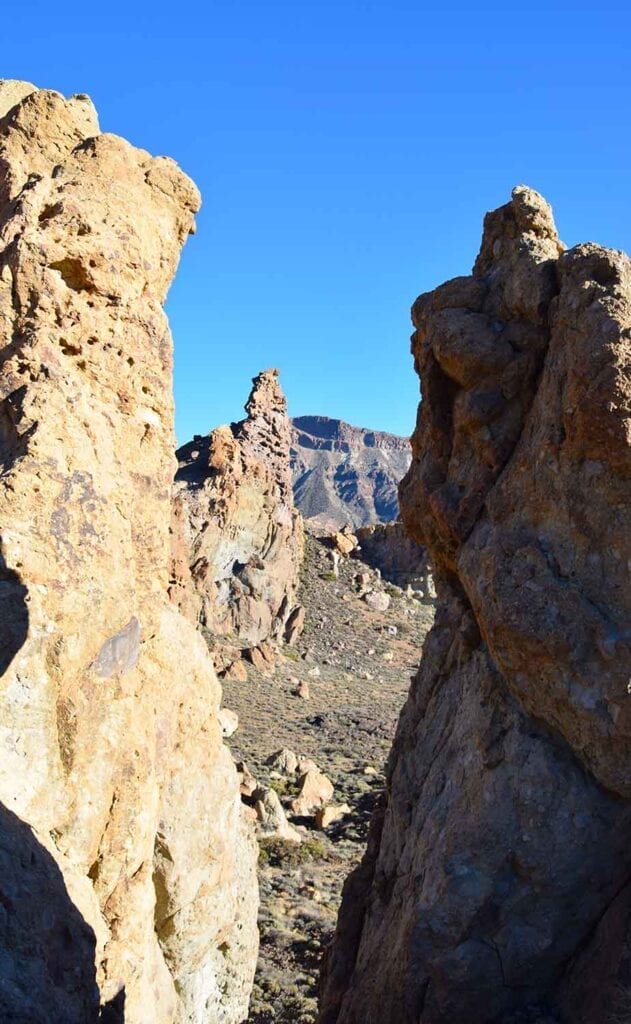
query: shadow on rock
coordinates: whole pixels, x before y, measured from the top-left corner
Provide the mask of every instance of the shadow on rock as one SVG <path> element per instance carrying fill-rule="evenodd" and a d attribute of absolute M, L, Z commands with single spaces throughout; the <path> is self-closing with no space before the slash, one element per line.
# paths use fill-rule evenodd
<path fill-rule="evenodd" d="M 36 838 L 29 826 L 0 803 L 0 1020 L 7 1024 L 95 1024 L 100 1019 L 108 1024 L 122 1024 L 124 1017 L 124 993 L 120 993 L 104 1010 L 99 1019 L 99 992 L 96 982 L 94 933 L 69 897 L 61 872 L 54 859 Z"/>
<path fill-rule="evenodd" d="M 0 677 L 4 674 L 24 643 L 28 632 L 29 618 L 27 602 L 27 589 L 17 573 L 13 570 L 8 568 L 2 555 L 0 553 Z"/>

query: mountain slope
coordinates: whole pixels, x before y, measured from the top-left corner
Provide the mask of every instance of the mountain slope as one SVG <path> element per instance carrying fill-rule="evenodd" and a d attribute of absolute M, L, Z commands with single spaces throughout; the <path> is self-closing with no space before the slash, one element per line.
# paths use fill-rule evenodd
<path fill-rule="evenodd" d="M 306 519 L 315 519 L 324 525 L 343 525 L 348 522 L 354 527 L 396 520 L 399 514 L 397 490 L 399 481 L 406 473 L 412 458 L 408 439 L 392 434 L 351 426 L 343 421 L 322 416 L 302 416 L 292 419 L 292 435 L 291 462 L 295 503 Z"/>

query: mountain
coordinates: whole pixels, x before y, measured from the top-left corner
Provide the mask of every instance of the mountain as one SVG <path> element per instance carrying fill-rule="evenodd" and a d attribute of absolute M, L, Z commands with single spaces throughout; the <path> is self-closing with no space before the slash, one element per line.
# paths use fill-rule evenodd
<path fill-rule="evenodd" d="M 348 523 L 355 527 L 396 520 L 399 514 L 397 487 L 410 466 L 411 452 L 408 438 L 354 426 L 343 421 L 322 416 L 301 416 L 292 419 L 291 463 L 293 478 L 294 500 L 304 517 L 324 525 L 341 526 Z"/>

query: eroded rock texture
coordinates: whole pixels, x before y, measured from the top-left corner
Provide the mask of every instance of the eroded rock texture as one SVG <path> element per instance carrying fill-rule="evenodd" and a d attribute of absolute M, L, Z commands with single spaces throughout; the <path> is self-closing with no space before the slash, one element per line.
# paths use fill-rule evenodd
<path fill-rule="evenodd" d="M 628 644 L 630 531 L 629 376 L 631 325 L 631 266 L 626 255 L 587 243 L 565 252 L 558 240 L 550 208 L 536 192 L 518 187 L 510 203 L 486 217 L 482 247 L 472 276 L 448 282 L 415 302 L 413 352 L 424 392 L 413 442 L 413 465 L 401 488 L 402 513 L 410 534 L 430 549 L 438 585 L 438 612 L 402 714 L 390 759 L 385 804 L 374 820 L 365 861 L 347 883 L 336 940 L 325 973 L 321 1021 L 327 1024 L 514 1024 L 518 1022 L 604 1024 L 628 916 L 631 869 L 631 709 Z"/>
<path fill-rule="evenodd" d="M 291 436 L 285 401 L 276 370 L 266 370 L 256 377 L 246 406 L 247 418 L 240 422 L 215 429 L 208 437 L 198 437 L 178 450 L 174 533 L 183 537 L 192 579 L 198 595 L 197 615 L 211 635 L 232 638 L 241 648 L 252 648 L 269 639 L 282 640 L 298 613 L 296 598 L 303 547 L 303 520 L 294 506 L 289 458 Z M 175 568 L 174 580 L 182 573 L 181 558 L 179 571 Z"/>
<path fill-rule="evenodd" d="M 0 659 L 0 904 L 0 1014 L 1 1020 L 84 1024 L 101 1019 L 126 1024 L 237 1022 L 244 1018 L 256 955 L 254 851 L 241 822 L 237 778 L 216 719 L 221 693 L 203 642 L 169 600 L 171 481 L 174 473 L 170 334 L 162 305 L 200 200 L 196 189 L 172 161 L 137 150 L 119 137 L 99 133 L 95 110 L 84 95 L 70 98 L 21 83 L 0 85 Z"/>

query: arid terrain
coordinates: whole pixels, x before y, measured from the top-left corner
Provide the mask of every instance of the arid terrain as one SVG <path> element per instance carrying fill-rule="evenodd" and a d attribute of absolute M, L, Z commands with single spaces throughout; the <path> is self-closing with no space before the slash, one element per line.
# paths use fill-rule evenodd
<path fill-rule="evenodd" d="M 275 788 L 286 805 L 295 794 L 296 777 L 283 774 L 264 762 L 282 747 L 315 761 L 334 785 L 334 805 L 347 803 L 351 811 L 324 831 L 314 827 L 313 816 L 289 819 L 305 828 L 302 845 L 262 838 L 259 860 L 261 944 L 249 1019 L 250 1024 L 311 1024 L 316 1018 L 317 978 L 321 953 L 332 937 L 343 881 L 363 853 L 370 815 L 382 791 L 384 764 L 422 643 L 433 619 L 433 605 L 407 595 L 397 587 L 380 583 L 374 571 L 353 556 L 341 560 L 338 580 L 333 577 L 330 553 L 324 543 L 308 535 L 299 597 L 306 610 L 305 630 L 295 647 L 284 647 L 274 671 L 266 675 L 250 667 L 248 683 L 224 681 L 224 705 L 239 714 L 239 728 L 229 741 L 235 759 L 246 764 L 259 783 Z M 369 572 L 372 586 L 391 597 L 386 612 L 373 612 L 359 594 L 358 575 Z M 296 693 L 300 681 L 308 683 L 310 695 L 307 700 Z"/>

